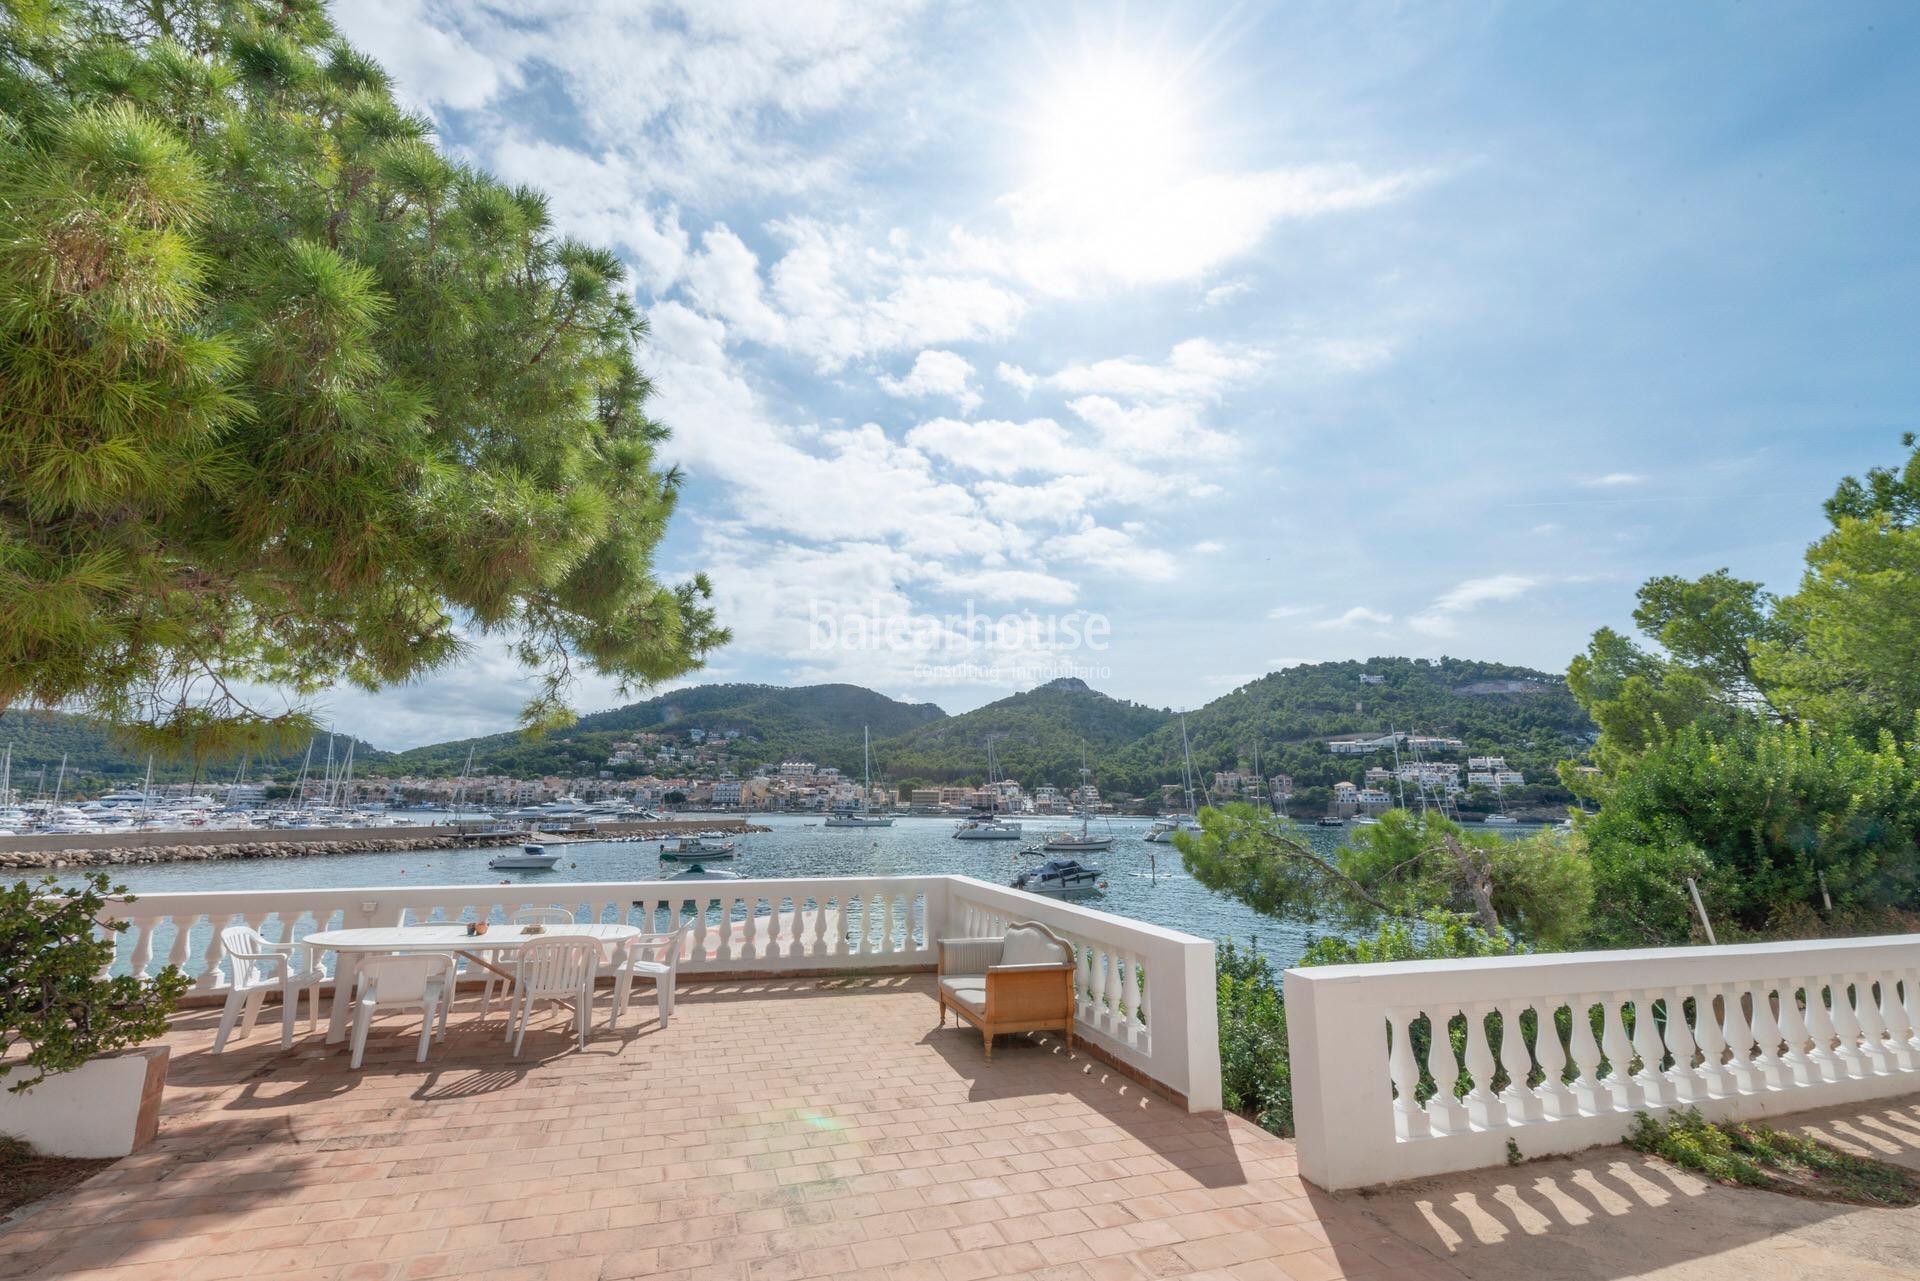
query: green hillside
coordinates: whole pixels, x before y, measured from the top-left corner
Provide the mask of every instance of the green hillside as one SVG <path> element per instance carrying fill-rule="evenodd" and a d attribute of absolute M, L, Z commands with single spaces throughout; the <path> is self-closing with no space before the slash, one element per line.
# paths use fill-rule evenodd
<path fill-rule="evenodd" d="M 13 745 L 13 785 L 31 797 L 39 772 L 44 768 L 47 789 L 53 788 L 64 752 L 68 762 L 65 792 L 91 792 L 139 782 L 146 776 L 147 757 L 131 749 L 99 722 L 67 713 L 10 711 L 0 715 L 0 748 Z M 198 767 L 190 760 L 154 758 L 153 775 L 155 783 L 232 781 L 241 762 L 236 758 L 203 761 Z M 284 778 L 299 771 L 306 748 L 270 759 L 246 761 L 247 776 Z M 388 755 L 359 740 L 354 749 L 356 775 L 386 759 Z M 345 734 L 335 736 L 336 759 L 344 759 L 352 740 Z M 315 769 L 324 757 L 326 743 L 323 736 L 315 748 Z"/>
<path fill-rule="evenodd" d="M 901 782 L 971 782 L 985 779 L 987 741 L 991 738 L 1002 773 L 1029 787 L 1045 783 L 1061 786 L 1076 784 L 1084 750 L 1101 776 L 1106 758 L 1168 723 L 1170 712 L 1108 697 L 1069 676 L 946 719 L 876 745 L 876 759 L 889 778 Z"/>
<path fill-rule="evenodd" d="M 1249 767 L 1257 744 L 1264 774 L 1291 774 L 1305 814 L 1334 781 L 1357 778 L 1368 765 L 1391 763 L 1363 757 L 1336 757 L 1326 750 L 1325 739 L 1341 734 L 1395 730 L 1461 738 L 1471 754 L 1497 754 L 1525 773 L 1531 786 L 1521 800 L 1552 801 L 1564 798 L 1552 775 L 1555 763 L 1580 754 L 1594 728 L 1560 677 L 1521 667 L 1459 659 L 1377 659 L 1304 665 L 1264 676 L 1186 715 L 1194 767 L 1207 780 L 1215 771 Z M 1137 791 L 1180 777 L 1180 728 L 1174 723 L 1145 736 L 1104 764 L 1113 785 Z M 1383 678 L 1380 684 L 1362 683 L 1362 673 Z"/>
<path fill-rule="evenodd" d="M 380 774 L 450 775 L 459 773 L 473 747 L 475 772 L 525 776 L 594 774 L 604 767 L 616 744 L 646 732 L 665 733 L 697 728 L 722 737 L 729 730 L 739 734 L 729 750 L 733 768 L 743 773 L 760 763 L 803 758 L 853 771 L 859 770 L 863 727 L 870 727 L 875 740 L 901 734 L 946 716 L 936 705 L 903 703 L 859 686 L 832 684 L 791 688 L 752 684 L 719 684 L 680 689 L 639 703 L 581 717 L 575 725 L 534 740 L 514 732 L 431 745 L 396 754 L 380 763 Z"/>

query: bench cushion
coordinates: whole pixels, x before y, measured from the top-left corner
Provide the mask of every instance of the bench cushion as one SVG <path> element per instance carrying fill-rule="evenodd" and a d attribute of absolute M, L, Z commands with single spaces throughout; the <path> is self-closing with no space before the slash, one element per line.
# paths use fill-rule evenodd
<path fill-rule="evenodd" d="M 957 976 L 944 976 L 938 981 L 943 993 L 950 1000 L 963 1005 L 976 1014 L 984 1016 L 986 1002 L 985 977 L 981 975 L 961 975 Z"/>
<path fill-rule="evenodd" d="M 1072 960 L 1068 950 L 1042 929 L 1031 925 L 1011 925 L 1005 934 L 1000 965 L 1062 964 Z"/>

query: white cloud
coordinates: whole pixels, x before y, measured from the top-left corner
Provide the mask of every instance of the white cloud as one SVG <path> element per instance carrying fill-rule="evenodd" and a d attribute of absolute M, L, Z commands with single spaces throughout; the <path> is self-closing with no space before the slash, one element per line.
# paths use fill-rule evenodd
<path fill-rule="evenodd" d="M 1560 526 L 1553 522 L 1544 522 L 1532 526 L 1529 532 L 1537 536 L 1544 536 L 1558 531 Z"/>
<path fill-rule="evenodd" d="M 1536 580 L 1513 574 L 1502 574 L 1489 577 L 1464 581 L 1440 596 L 1422 612 L 1410 618 L 1407 623 L 1417 632 L 1434 637 L 1451 637 L 1458 632 L 1458 616 L 1476 609 L 1483 604 L 1515 600 L 1538 585 Z"/>
<path fill-rule="evenodd" d="M 1206 401 L 1217 399 L 1231 386 L 1253 379 L 1268 362 L 1270 354 L 1257 347 L 1235 344 L 1221 344 L 1205 338 L 1194 338 L 1175 344 L 1165 362 L 1156 363 L 1125 356 L 1063 367 L 1044 381 L 1064 391 L 1080 393 L 1106 393 L 1136 398 L 1174 398 Z"/>
<path fill-rule="evenodd" d="M 1068 407 L 1076 416 L 1099 431 L 1103 447 L 1157 458 L 1180 457 L 1196 459 L 1221 458 L 1232 451 L 1232 439 L 1199 423 L 1199 407 L 1190 403 L 1168 403 L 1125 407 L 1104 396 L 1083 396 L 1070 401 Z"/>
<path fill-rule="evenodd" d="M 981 234 L 956 227 L 950 236 L 957 259 L 977 269 L 1003 271 L 1045 295 L 1074 296 L 1107 286 L 1129 287 L 1202 280 L 1216 268 L 1255 247 L 1275 223 L 1364 209 L 1398 200 L 1425 181 L 1425 174 L 1369 174 L 1350 166 L 1331 165 L 1249 172 L 1201 174 L 1169 181 L 1131 193 L 1126 199 L 1106 198 L 1072 183 L 1028 187 L 1005 196 L 999 202 L 1006 228 Z"/>
<path fill-rule="evenodd" d="M 786 318 L 769 305 L 763 293 L 756 254 L 722 222 L 703 233 L 700 252 L 686 260 L 686 289 L 707 313 L 725 319 L 733 333 L 768 346 L 785 346 L 787 327 Z"/>
<path fill-rule="evenodd" d="M 1030 395 L 1039 381 L 1037 377 L 1019 366 L 1005 362 L 999 362 L 996 367 L 996 376 L 1003 382 L 1017 389 L 1023 396 Z"/>
<path fill-rule="evenodd" d="M 974 368 L 965 358 L 953 352 L 938 350 L 924 350 L 919 353 L 909 373 L 903 378 L 897 379 L 883 375 L 877 381 L 884 392 L 895 397 L 910 398 L 942 396 L 954 399 L 964 411 L 970 411 L 981 403 L 982 397 L 969 385 Z"/>
<path fill-rule="evenodd" d="M 1613 472 L 1584 479 L 1578 482 L 1583 486 L 1607 488 L 1633 486 L 1642 483 L 1648 478 L 1641 474 L 1625 472 Z"/>
<path fill-rule="evenodd" d="M 1321 620 L 1312 625 L 1317 628 L 1327 630 L 1364 625 L 1385 626 L 1393 621 L 1393 615 L 1364 606 L 1355 606 L 1336 618 Z"/>
<path fill-rule="evenodd" d="M 1221 306 L 1250 292 L 1253 288 L 1250 282 L 1243 280 L 1236 280 L 1217 285 L 1207 289 L 1202 297 L 1202 305 L 1209 308 Z"/>
<path fill-rule="evenodd" d="M 1041 545 L 1045 554 L 1084 564 L 1101 572 L 1152 581 L 1169 581 L 1177 575 L 1178 564 L 1174 557 L 1163 550 L 1143 546 L 1133 531 L 1099 525 L 1088 519 L 1076 530 L 1053 537 Z"/>
<path fill-rule="evenodd" d="M 1277 621 L 1305 616 L 1315 611 L 1310 606 L 1290 605 L 1288 606 L 1277 606 L 1267 611 L 1266 618 Z"/>
<path fill-rule="evenodd" d="M 1226 550 L 1226 544 L 1213 540 L 1203 540 L 1192 544 L 1192 550 L 1197 553 L 1208 555 L 1218 554 Z"/>
<path fill-rule="evenodd" d="M 484 105 L 505 87 L 519 83 L 518 67 L 498 62 L 476 48 L 458 28 L 452 16 L 428 0 L 335 0 L 330 15 L 356 46 L 375 57 L 395 78 L 401 100 L 418 105 L 470 109 Z"/>

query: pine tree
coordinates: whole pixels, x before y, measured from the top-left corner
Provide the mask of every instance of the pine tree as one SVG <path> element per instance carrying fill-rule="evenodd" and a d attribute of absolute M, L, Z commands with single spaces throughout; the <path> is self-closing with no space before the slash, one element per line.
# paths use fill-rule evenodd
<path fill-rule="evenodd" d="M 582 666 L 638 687 L 689 671 L 727 635 L 715 625 L 705 577 L 663 586 L 651 560 L 675 505 L 679 476 L 655 464 L 664 429 L 645 413 L 650 386 L 636 359 L 646 331 L 615 255 L 556 234 L 543 195 L 450 160 L 434 146 L 428 121 L 397 106 L 384 71 L 342 41 L 315 0 L 222 0 L 139 7 L 0 0 L 0 705 L 73 706 L 202 753 L 235 750 L 306 729 L 304 715 L 255 711 L 253 690 L 275 685 L 307 696 L 344 681 L 375 690 L 454 661 L 471 635 L 507 636 L 541 680 L 525 716 L 532 725 L 565 719 L 568 688 Z"/>

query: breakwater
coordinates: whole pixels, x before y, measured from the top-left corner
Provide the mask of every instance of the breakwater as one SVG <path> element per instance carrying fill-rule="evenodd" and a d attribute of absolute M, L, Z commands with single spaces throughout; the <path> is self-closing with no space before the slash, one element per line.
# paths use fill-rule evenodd
<path fill-rule="evenodd" d="M 701 831 L 721 830 L 736 833 L 768 830 L 736 818 L 600 824 L 559 832 L 480 830 L 470 826 L 161 831 L 0 837 L 0 870 L 46 870 L 225 860 L 269 860 L 369 852 L 392 852 L 511 845 L 535 839 L 544 842 L 668 839 Z"/>

